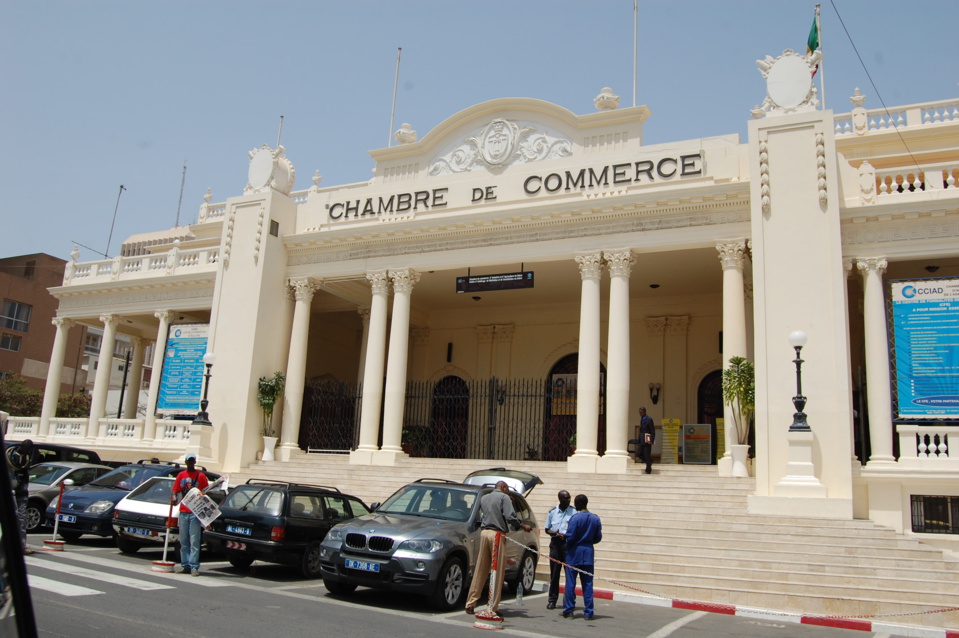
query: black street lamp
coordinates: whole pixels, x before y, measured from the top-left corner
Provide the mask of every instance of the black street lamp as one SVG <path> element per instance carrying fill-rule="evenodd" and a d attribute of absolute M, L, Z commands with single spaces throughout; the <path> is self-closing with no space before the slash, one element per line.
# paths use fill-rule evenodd
<path fill-rule="evenodd" d="M 809 431 L 811 429 L 806 420 L 806 415 L 803 411 L 806 403 L 806 397 L 802 395 L 801 382 L 801 365 L 803 361 L 800 356 L 802 347 L 806 344 L 807 338 L 806 333 L 800 330 L 796 330 L 789 334 L 789 342 L 795 349 L 797 358 L 793 361 L 796 365 L 797 392 L 793 399 L 793 403 L 796 410 L 793 421 L 788 431 Z"/>
<path fill-rule="evenodd" d="M 215 355 L 211 352 L 207 352 L 203 357 L 203 362 L 206 367 L 204 390 L 202 399 L 200 402 L 200 409 L 192 423 L 194 425 L 213 425 L 209 418 L 207 411 L 209 402 L 207 398 L 211 374 L 211 369 L 215 361 Z"/>

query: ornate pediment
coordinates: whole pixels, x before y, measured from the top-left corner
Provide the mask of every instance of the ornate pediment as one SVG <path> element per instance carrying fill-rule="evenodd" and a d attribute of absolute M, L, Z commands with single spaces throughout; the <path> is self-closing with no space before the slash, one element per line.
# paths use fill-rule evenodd
<path fill-rule="evenodd" d="M 478 169 L 499 170 L 511 165 L 565 157 L 572 154 L 572 143 L 568 138 L 549 128 L 532 122 L 512 121 L 498 118 L 471 132 L 460 141 L 444 149 L 429 162 L 429 175 L 434 176 L 466 172 Z"/>

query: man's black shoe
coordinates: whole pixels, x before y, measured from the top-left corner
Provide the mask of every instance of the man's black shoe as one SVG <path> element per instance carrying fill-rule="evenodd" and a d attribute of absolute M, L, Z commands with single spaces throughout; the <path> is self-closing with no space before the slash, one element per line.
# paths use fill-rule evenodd
<path fill-rule="evenodd" d="M 556 603 L 552 601 L 549 601 L 547 605 L 547 609 L 550 610 L 555 609 L 556 605 Z"/>
<path fill-rule="evenodd" d="M 563 611 L 562 614 L 563 618 L 570 618 L 573 616 L 573 612 L 569 612 Z"/>

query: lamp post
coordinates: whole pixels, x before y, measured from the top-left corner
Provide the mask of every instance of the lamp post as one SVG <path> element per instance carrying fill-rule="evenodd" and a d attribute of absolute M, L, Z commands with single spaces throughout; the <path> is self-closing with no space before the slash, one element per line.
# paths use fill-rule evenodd
<path fill-rule="evenodd" d="M 809 431 L 811 429 L 806 420 L 806 415 L 803 411 L 806 403 L 806 397 L 802 395 L 801 380 L 801 365 L 803 361 L 800 356 L 802 347 L 806 344 L 807 338 L 806 333 L 800 330 L 796 330 L 789 334 L 789 341 L 796 351 L 796 358 L 794 362 L 796 366 L 797 392 L 793 399 L 793 403 L 796 410 L 792 424 L 790 426 L 789 431 Z"/>
<path fill-rule="evenodd" d="M 211 352 L 207 352 L 203 357 L 203 362 L 206 367 L 203 397 L 200 403 L 200 409 L 192 423 L 195 425 L 212 425 L 207 410 L 209 402 L 207 398 L 211 374 L 211 369 L 215 361 L 215 355 Z"/>

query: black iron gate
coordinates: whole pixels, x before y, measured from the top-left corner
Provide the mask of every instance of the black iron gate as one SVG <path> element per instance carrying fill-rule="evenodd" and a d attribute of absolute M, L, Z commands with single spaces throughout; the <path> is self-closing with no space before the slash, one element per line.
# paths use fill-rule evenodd
<path fill-rule="evenodd" d="M 447 376 L 437 382 L 419 381 L 408 382 L 406 391 L 402 440 L 404 450 L 414 456 L 437 458 L 457 458 L 515 460 L 565 460 L 572 452 L 570 437 L 575 431 L 576 399 L 575 388 L 566 390 L 554 400 L 555 384 L 541 379 L 490 379 L 467 381 L 455 376 Z M 310 451 L 349 451 L 359 445 L 359 417 L 362 393 L 360 384 L 329 381 L 313 381 L 305 389 L 299 446 Z"/>

